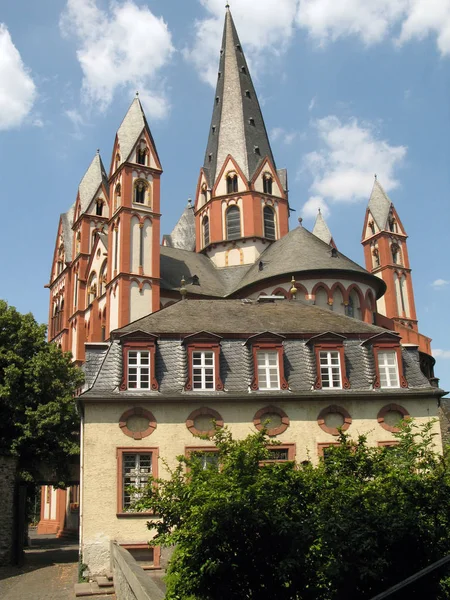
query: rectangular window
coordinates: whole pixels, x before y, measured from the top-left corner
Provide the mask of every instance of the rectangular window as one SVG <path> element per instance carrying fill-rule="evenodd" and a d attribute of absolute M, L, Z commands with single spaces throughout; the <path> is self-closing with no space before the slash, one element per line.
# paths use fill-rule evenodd
<path fill-rule="evenodd" d="M 399 387 L 399 378 L 396 351 L 378 351 L 378 363 L 380 379 L 380 388 L 395 388 Z"/>
<path fill-rule="evenodd" d="M 258 388 L 261 390 L 280 389 L 280 381 L 279 372 L 278 355 L 278 351 L 257 351 L 257 358 L 258 380 Z"/>
<path fill-rule="evenodd" d="M 192 385 L 193 389 L 202 390 L 215 390 L 214 359 L 214 352 L 210 351 L 192 351 Z"/>
<path fill-rule="evenodd" d="M 215 447 L 214 449 L 203 449 L 187 450 L 188 455 L 197 457 L 196 458 L 200 461 L 202 469 L 205 470 L 209 468 L 213 468 L 217 469 L 219 462 L 219 456 L 218 451 Z"/>
<path fill-rule="evenodd" d="M 153 452 L 137 453 L 127 453 L 122 453 L 122 511 L 125 512 L 129 511 L 132 504 L 139 499 L 144 489 L 147 485 L 153 470 L 152 467 Z M 129 487 L 137 488 L 137 491 L 130 491 Z"/>
<path fill-rule="evenodd" d="M 322 388 L 342 388 L 340 361 L 339 351 L 319 351 L 320 371 Z"/>
<path fill-rule="evenodd" d="M 150 351 L 130 350 L 128 353 L 128 389 L 149 389 L 150 385 Z"/>

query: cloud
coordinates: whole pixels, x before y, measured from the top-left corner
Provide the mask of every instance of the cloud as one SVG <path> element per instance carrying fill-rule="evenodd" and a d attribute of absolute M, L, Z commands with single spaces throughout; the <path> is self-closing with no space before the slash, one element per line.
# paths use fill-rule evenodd
<path fill-rule="evenodd" d="M 303 206 L 301 212 L 302 217 L 310 218 L 314 218 L 317 216 L 319 209 L 320 209 L 323 216 L 326 217 L 330 214 L 329 208 L 322 196 L 311 196 Z"/>
<path fill-rule="evenodd" d="M 60 28 L 63 35 L 75 37 L 78 42 L 77 57 L 83 73 L 82 96 L 86 104 L 95 105 L 102 111 L 106 110 L 111 103 L 117 90 L 124 87 L 133 92 L 139 90 L 144 107 L 153 118 L 163 118 L 167 114 L 169 105 L 163 80 L 160 75 L 160 71 L 169 61 L 174 51 L 171 34 L 163 19 L 157 17 L 145 6 L 140 7 L 131 0 L 110 3 L 108 12 L 98 8 L 96 0 L 69 0 L 60 20 Z"/>
<path fill-rule="evenodd" d="M 294 31 L 298 0 L 241 0 L 233 5 L 232 10 L 233 18 L 239 33 L 241 43 L 245 46 L 246 58 L 252 66 L 253 74 L 257 73 L 264 54 L 280 55 L 284 52 L 288 45 Z M 195 66 L 201 79 L 214 87 L 216 83 L 219 51 L 222 37 L 224 17 L 224 0 L 199 0 L 209 14 L 205 18 L 197 20 L 194 25 L 195 35 L 194 41 L 190 48 L 185 49 L 184 54 L 185 58 Z"/>
<path fill-rule="evenodd" d="M 293 131 L 287 131 L 283 128 L 279 127 L 276 127 L 271 130 L 270 135 L 270 139 L 274 142 L 279 141 L 286 145 L 290 145 L 296 138 L 300 137 L 299 132 Z"/>
<path fill-rule="evenodd" d="M 372 3 L 365 0 L 347 0 L 343 3 L 332 0 L 299 0 L 297 23 L 299 27 L 307 30 L 310 36 L 321 45 L 349 36 L 357 36 L 367 45 L 378 43 L 390 36 L 396 44 L 401 45 L 414 39 L 422 39 L 430 35 L 436 36 L 437 47 L 442 55 L 450 55 L 450 0 L 378 0 Z"/>
<path fill-rule="evenodd" d="M 434 349 L 433 348 L 432 353 L 435 358 L 450 359 L 450 350 Z"/>
<path fill-rule="evenodd" d="M 308 106 L 308 111 L 310 112 L 314 109 L 316 102 L 316 97 L 314 96 L 311 100 Z"/>
<path fill-rule="evenodd" d="M 86 124 L 84 119 L 80 112 L 75 109 L 70 109 L 64 111 L 65 116 L 70 120 L 72 124 L 74 129 L 72 135 L 73 139 L 80 140 L 84 138 L 84 133 L 83 135 L 82 129 Z"/>
<path fill-rule="evenodd" d="M 437 280 L 433 281 L 431 285 L 435 288 L 438 289 L 440 289 L 450 284 L 450 281 L 442 279 L 435 279 Z"/>
<path fill-rule="evenodd" d="M 362 200 L 367 200 L 373 176 L 376 172 L 384 188 L 388 191 L 399 185 L 394 172 L 403 163 L 407 150 L 406 146 L 394 146 L 379 137 L 373 125 L 352 118 L 344 123 L 336 116 L 332 115 L 312 122 L 318 137 L 319 149 L 306 154 L 303 160 L 302 173 L 307 173 L 314 179 L 309 189 L 312 195 L 311 206 L 316 206 L 319 202 L 356 202 Z"/>
<path fill-rule="evenodd" d="M 8 30 L 5 24 L 0 23 L 0 130 L 5 130 L 20 126 L 28 115 L 32 108 L 37 95 L 36 87 L 28 71 L 23 62 L 19 52 L 13 43 Z"/>

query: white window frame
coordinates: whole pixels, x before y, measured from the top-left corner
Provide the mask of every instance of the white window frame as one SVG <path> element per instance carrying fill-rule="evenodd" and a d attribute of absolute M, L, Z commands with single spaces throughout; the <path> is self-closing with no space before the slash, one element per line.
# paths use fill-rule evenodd
<path fill-rule="evenodd" d="M 132 390 L 150 390 L 151 360 L 151 355 L 149 350 L 134 350 L 128 350 L 127 379 L 127 389 Z M 136 385 L 130 385 L 130 370 L 136 370 Z M 136 363 L 130 364 L 130 358 L 132 354 L 136 354 Z M 146 354 L 147 362 L 143 364 L 142 360 Z M 147 376 L 146 381 L 142 378 L 146 374 Z"/>
<path fill-rule="evenodd" d="M 122 455 L 122 508 L 123 512 L 127 512 L 130 508 L 131 504 L 140 498 L 153 472 L 153 450 L 146 452 L 124 452 Z M 128 468 L 126 457 L 134 457 L 134 468 Z M 137 491 L 133 494 L 129 494 L 126 488 L 132 486 L 143 491 L 141 492 Z M 149 464 L 142 466 L 142 457 L 148 458 Z"/>
<path fill-rule="evenodd" d="M 263 390 L 280 390 L 280 375 L 279 354 L 277 350 L 257 350 L 256 357 L 257 362 L 256 366 L 258 374 L 258 389 Z M 271 380 L 270 376 L 272 371 L 276 370 L 277 382 L 276 386 L 271 386 Z M 276 355 L 276 365 L 270 365 L 269 355 Z M 264 357 L 264 364 L 260 366 L 260 357 Z"/>
<path fill-rule="evenodd" d="M 192 389 L 198 391 L 214 391 L 216 387 L 215 376 L 215 370 L 216 366 L 215 361 L 215 354 L 213 350 L 192 350 Z M 206 355 L 211 355 L 207 358 L 212 358 L 212 364 L 206 364 Z M 207 377 L 212 377 L 212 386 L 207 386 Z M 200 376 L 200 382 L 196 381 L 196 376 Z M 200 363 L 196 364 L 194 362 L 200 358 Z"/>
<path fill-rule="evenodd" d="M 342 389 L 342 378 L 340 354 L 339 350 L 319 350 L 319 363 L 321 386 L 327 389 Z M 337 371 L 339 378 L 339 385 L 336 385 L 333 376 L 333 371 Z M 328 381 L 326 381 L 326 385 L 324 385 L 324 374 L 328 376 Z M 337 357 L 338 361 L 337 365 L 331 361 Z M 323 365 L 322 360 L 327 360 Z"/>
<path fill-rule="evenodd" d="M 379 350 L 377 354 L 378 361 L 378 365 L 380 388 L 400 388 L 400 376 L 398 367 L 397 354 L 394 350 Z M 395 377 L 396 379 L 395 384 L 392 383 L 393 377 L 389 370 L 389 369 L 395 368 Z M 388 355 L 393 356 L 394 358 L 394 365 L 388 364 Z M 382 385 L 382 373 L 383 373 L 387 383 L 386 385 Z"/>

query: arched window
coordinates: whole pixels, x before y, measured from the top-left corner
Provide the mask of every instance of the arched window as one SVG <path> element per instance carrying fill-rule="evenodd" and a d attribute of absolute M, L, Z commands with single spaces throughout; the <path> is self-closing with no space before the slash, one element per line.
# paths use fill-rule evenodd
<path fill-rule="evenodd" d="M 391 245 L 392 259 L 394 264 L 399 264 L 401 263 L 400 258 L 400 249 L 398 245 L 399 244 L 394 243 Z"/>
<path fill-rule="evenodd" d="M 201 203 L 202 205 L 206 203 L 207 201 L 207 189 L 205 184 L 203 187 L 202 185 L 201 194 L 202 198 L 201 199 Z"/>
<path fill-rule="evenodd" d="M 115 167 L 116 169 L 120 166 L 121 158 L 119 153 L 117 153 L 116 156 L 115 163 Z"/>
<path fill-rule="evenodd" d="M 81 239 L 81 235 L 80 231 L 78 231 L 76 237 L 75 254 L 76 256 L 80 251 Z"/>
<path fill-rule="evenodd" d="M 122 184 L 118 183 L 115 188 L 114 197 L 114 209 L 115 211 L 118 207 L 120 203 L 121 189 L 121 185 Z"/>
<path fill-rule="evenodd" d="M 238 183 L 237 176 L 234 172 L 233 174 L 229 174 L 226 179 L 227 185 L 227 194 L 237 193 L 238 191 Z"/>
<path fill-rule="evenodd" d="M 234 206 L 230 206 L 226 212 L 226 231 L 227 239 L 230 240 L 241 238 L 240 210 L 236 205 L 232 205 Z"/>
<path fill-rule="evenodd" d="M 344 299 L 341 289 L 337 286 L 333 294 L 333 301 L 332 310 L 337 313 L 340 314 L 345 314 L 345 310 Z"/>
<path fill-rule="evenodd" d="M 275 227 L 275 219 L 274 210 L 269 206 L 265 206 L 263 211 L 264 219 L 264 235 L 267 239 L 276 240 Z"/>
<path fill-rule="evenodd" d="M 96 203 L 96 216 L 102 216 L 103 214 L 103 201 L 102 199 L 98 199 Z"/>
<path fill-rule="evenodd" d="M 93 301 L 94 301 L 97 296 L 97 281 L 96 272 L 92 273 L 89 279 L 88 289 L 87 290 L 88 295 L 87 302 L 89 306 Z"/>
<path fill-rule="evenodd" d="M 145 199 L 147 187 L 147 184 L 142 180 L 137 180 L 135 183 L 134 198 L 134 202 L 136 203 L 143 204 L 145 203 Z"/>
<path fill-rule="evenodd" d="M 273 180 L 271 176 L 266 174 L 263 178 L 263 189 L 264 193 L 268 194 L 272 194 Z"/>
<path fill-rule="evenodd" d="M 375 228 L 375 224 L 373 220 L 371 221 L 370 221 L 368 225 L 371 230 L 372 235 L 375 235 L 376 231 Z"/>
<path fill-rule="evenodd" d="M 328 295 L 325 289 L 321 287 L 319 287 L 316 291 L 314 304 L 317 306 L 324 308 L 329 308 L 328 301 Z"/>
<path fill-rule="evenodd" d="M 209 220 L 208 216 L 204 216 L 202 224 L 203 224 L 203 245 L 204 247 L 209 245 L 210 241 Z"/>
<path fill-rule="evenodd" d="M 58 322 L 57 326 L 58 332 L 61 331 L 63 324 L 63 319 L 64 303 L 64 299 L 62 299 L 60 304 L 58 318 Z"/>
<path fill-rule="evenodd" d="M 105 293 L 105 289 L 107 281 L 107 261 L 105 260 L 102 265 L 100 272 L 99 281 L 99 296 L 101 296 Z"/>
<path fill-rule="evenodd" d="M 347 310 L 347 315 L 357 319 L 361 319 L 361 305 L 359 296 L 357 292 L 353 289 L 349 294 L 349 298 Z"/>
<path fill-rule="evenodd" d="M 147 150 L 144 146 L 144 148 L 138 149 L 137 152 L 137 163 L 142 165 L 146 165 L 146 162 Z"/>
<path fill-rule="evenodd" d="M 380 266 L 380 262 L 379 251 L 376 247 L 372 250 L 373 262 L 373 266 L 374 268 Z"/>
<path fill-rule="evenodd" d="M 388 221 L 389 229 L 392 232 L 397 232 L 397 225 L 396 220 L 393 216 L 392 213 L 389 217 Z"/>

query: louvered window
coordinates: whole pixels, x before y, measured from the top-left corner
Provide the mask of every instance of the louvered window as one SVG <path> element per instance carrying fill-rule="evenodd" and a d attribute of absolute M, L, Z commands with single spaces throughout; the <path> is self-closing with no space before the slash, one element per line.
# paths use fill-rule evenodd
<path fill-rule="evenodd" d="M 209 221 L 209 217 L 204 217 L 203 222 L 203 237 L 204 243 L 203 245 L 205 246 L 209 245 L 210 241 Z"/>
<path fill-rule="evenodd" d="M 320 363 L 320 368 L 322 388 L 342 388 L 340 361 L 339 351 L 320 351 L 319 355 Z"/>
<path fill-rule="evenodd" d="M 128 389 L 149 389 L 150 385 L 150 352 L 141 350 L 128 351 Z"/>
<path fill-rule="evenodd" d="M 392 351 L 385 351 L 381 352 L 378 352 L 378 364 L 380 380 L 380 388 L 395 388 L 399 387 L 399 378 L 397 362 L 396 352 Z"/>
<path fill-rule="evenodd" d="M 263 189 L 264 193 L 268 194 L 272 194 L 272 185 L 273 181 L 271 177 L 264 177 L 263 180 Z"/>
<path fill-rule="evenodd" d="M 231 206 L 226 213 L 226 221 L 227 239 L 230 240 L 241 238 L 240 210 L 237 206 Z"/>
<path fill-rule="evenodd" d="M 264 209 L 264 236 L 269 239 L 273 240 L 276 239 L 275 230 L 275 221 L 274 212 L 272 208 L 266 206 Z"/>
<path fill-rule="evenodd" d="M 258 351 L 257 354 L 258 382 L 258 388 L 261 390 L 280 389 L 280 382 L 278 358 L 278 351 Z"/>
<path fill-rule="evenodd" d="M 146 453 L 123 453 L 122 492 L 122 507 L 124 512 L 129 511 L 132 504 L 140 498 L 144 490 L 147 485 L 152 474 L 152 452 Z M 129 490 L 130 487 L 135 488 L 134 490 Z"/>
<path fill-rule="evenodd" d="M 226 180 L 227 182 L 227 194 L 237 193 L 238 191 L 238 183 L 237 176 L 235 175 L 229 175 Z"/>
<path fill-rule="evenodd" d="M 192 354 L 192 385 L 193 389 L 202 390 L 211 390 L 215 389 L 214 360 L 214 352 L 210 351 L 194 351 Z"/>

